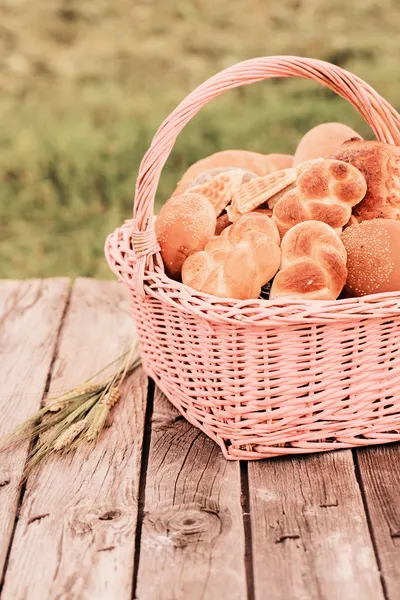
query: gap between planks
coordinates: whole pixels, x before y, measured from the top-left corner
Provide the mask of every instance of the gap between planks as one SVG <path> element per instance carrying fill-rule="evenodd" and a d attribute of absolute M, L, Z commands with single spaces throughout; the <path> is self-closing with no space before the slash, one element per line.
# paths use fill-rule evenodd
<path fill-rule="evenodd" d="M 135 550 L 133 570 L 132 593 L 132 599 L 136 599 L 136 593 L 138 572 L 140 556 L 140 549 L 144 514 L 144 510 L 146 494 L 147 473 L 151 439 L 151 426 L 154 408 L 154 398 L 155 386 L 154 382 L 149 377 L 148 382 L 148 388 L 146 410 L 145 416 L 144 433 L 140 474 L 138 505 L 138 513 L 136 527 L 135 546 Z"/>
<path fill-rule="evenodd" d="M 88 456 L 82 448 L 76 454 L 52 459 L 28 479 L 5 576 L 2 600 L 26 598 L 28 588 L 30 599 L 65 597 L 77 599 L 84 597 L 99 599 L 113 597 L 131 600 L 140 470 L 147 382 L 142 370 L 138 369 L 125 384 L 123 392 L 124 400 L 114 409 L 114 426 L 107 431 L 97 447 Z M 78 279 L 73 288 L 70 305 L 61 334 L 58 354 L 55 358 L 50 388 L 52 393 L 78 384 L 124 351 L 133 334 L 132 322 L 126 290 L 114 283 Z"/>
<path fill-rule="evenodd" d="M 249 482 L 253 543 L 255 599 L 262 600 L 267 597 L 276 600 L 339 600 L 384 600 L 384 595 L 359 487 L 355 474 L 354 461 L 350 450 L 304 456 L 275 458 L 261 463 L 249 463 Z"/>
<path fill-rule="evenodd" d="M 70 280 L 59 278 L 43 281 L 37 280 L 0 282 L 0 371 L 2 382 L 0 437 L 9 433 L 38 409 L 46 389 L 49 370 L 52 362 L 70 291 Z M 24 492 L 21 488 L 22 473 L 30 446 L 28 441 L 10 452 L 0 454 L 0 490 L 2 509 L 0 516 L 0 591 L 3 586 L 6 569 Z M 31 385 L 38 393 L 28 394 L 25 388 Z M 33 357 L 37 358 L 38 364 L 34 364 Z"/>
<path fill-rule="evenodd" d="M 254 579 L 253 545 L 253 538 L 251 526 L 251 514 L 250 491 L 249 484 L 248 463 L 241 460 L 240 466 L 241 492 L 242 496 L 243 526 L 245 538 L 245 553 L 244 558 L 245 564 L 247 591 L 247 600 L 255 600 Z"/>
<path fill-rule="evenodd" d="M 218 447 L 208 438 L 189 424 L 156 387 L 149 453 L 140 546 L 140 552 L 136 583 L 136 598 L 143 600 L 219 600 L 224 597 L 233 600 L 244 600 L 247 596 L 246 574 L 244 561 L 245 549 L 239 463 L 226 461 Z"/>
<path fill-rule="evenodd" d="M 369 516 L 371 536 L 374 541 L 375 549 L 379 561 L 384 587 L 388 600 L 397 600 L 400 596 L 400 503 L 399 499 L 400 477 L 400 444 L 388 444 L 373 448 L 360 448 L 355 451 L 356 463 L 358 470 L 358 476 L 365 506 Z"/>
<path fill-rule="evenodd" d="M 56 329 L 53 355 L 51 359 L 40 406 L 43 407 L 45 399 L 49 390 L 54 364 L 57 356 L 60 336 L 68 309 L 72 290 L 72 282 L 69 281 L 68 291 L 64 299 L 64 305 L 58 325 Z M 0 581 L 0 595 L 3 587 L 5 576 L 8 566 L 10 554 L 14 539 L 16 528 L 20 513 L 26 489 L 26 482 L 24 481 L 20 487 L 20 490 L 13 528 L 8 547 L 4 565 L 2 577 Z M 37 438 L 33 438 L 28 444 L 27 451 L 27 457 L 28 457 L 36 442 L 37 442 Z M 26 459 L 24 463 L 24 468 L 28 460 Z"/>

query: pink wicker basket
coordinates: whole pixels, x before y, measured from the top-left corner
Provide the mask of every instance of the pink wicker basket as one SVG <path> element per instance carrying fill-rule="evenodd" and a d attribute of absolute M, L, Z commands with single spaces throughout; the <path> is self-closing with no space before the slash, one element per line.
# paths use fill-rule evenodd
<path fill-rule="evenodd" d="M 400 115 L 364 81 L 344 70 L 323 61 L 285 56 L 253 59 L 224 70 L 201 85 L 182 102 L 159 128 L 142 162 L 137 180 L 134 217 L 107 238 L 106 254 L 110 267 L 130 290 L 133 312 L 141 342 L 144 368 L 170 400 L 189 421 L 217 442 L 227 459 L 259 459 L 279 455 L 312 452 L 385 443 L 400 439 L 400 293 L 389 293 L 331 302 L 309 301 L 223 300 L 199 293 L 165 276 L 154 229 L 153 213 L 155 193 L 161 171 L 178 134 L 205 103 L 229 89 L 273 77 L 300 77 L 316 80 L 349 101 L 370 125 L 379 140 L 400 146 Z"/>

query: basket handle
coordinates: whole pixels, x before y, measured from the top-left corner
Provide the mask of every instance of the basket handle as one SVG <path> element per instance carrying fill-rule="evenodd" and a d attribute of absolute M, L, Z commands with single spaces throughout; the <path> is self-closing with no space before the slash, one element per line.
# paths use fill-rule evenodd
<path fill-rule="evenodd" d="M 143 282 L 146 265 L 151 270 L 156 266 L 163 270 L 163 264 L 161 259 L 155 234 L 153 218 L 155 194 L 162 169 L 174 145 L 176 138 L 183 128 L 204 105 L 214 98 L 231 89 L 273 77 L 299 77 L 317 81 L 351 103 L 371 127 L 379 141 L 400 146 L 400 116 L 393 107 L 362 79 L 339 67 L 320 60 L 287 56 L 273 56 L 256 58 L 239 63 L 222 71 L 202 84 L 186 97 L 163 123 L 156 133 L 141 163 L 136 184 L 132 241 L 137 256 L 135 287 L 139 294 L 144 295 Z"/>

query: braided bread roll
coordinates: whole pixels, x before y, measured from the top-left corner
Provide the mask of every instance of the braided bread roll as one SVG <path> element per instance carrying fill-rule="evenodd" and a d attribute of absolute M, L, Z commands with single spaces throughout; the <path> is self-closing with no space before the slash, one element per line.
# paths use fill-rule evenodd
<path fill-rule="evenodd" d="M 346 260 L 347 256 L 343 243 L 330 226 L 319 221 L 307 221 L 293 226 L 282 240 L 281 249 L 282 255 L 280 269 L 273 282 L 270 294 L 270 299 L 281 297 L 297 297 L 314 300 L 333 300 L 337 298 L 345 285 L 347 276 Z"/>
<path fill-rule="evenodd" d="M 249 299 L 259 297 L 262 286 L 272 279 L 279 267 L 281 255 L 279 246 L 280 240 L 279 233 L 273 221 L 269 217 L 259 213 L 252 213 L 243 216 L 222 232 L 220 236 L 211 238 L 208 242 L 203 251 L 194 253 L 185 260 L 182 270 L 182 282 L 199 291 L 223 298 Z"/>
<path fill-rule="evenodd" d="M 342 228 L 350 219 L 353 207 L 363 200 L 367 190 L 366 180 L 360 171 L 355 166 L 336 160 L 328 159 L 310 163 L 309 167 L 304 169 L 297 178 L 296 187 L 285 193 L 278 201 L 273 209 L 273 218 L 277 225 L 282 237 L 293 226 L 304 221 L 311 220 L 321 221 L 328 224 L 340 234 Z"/>

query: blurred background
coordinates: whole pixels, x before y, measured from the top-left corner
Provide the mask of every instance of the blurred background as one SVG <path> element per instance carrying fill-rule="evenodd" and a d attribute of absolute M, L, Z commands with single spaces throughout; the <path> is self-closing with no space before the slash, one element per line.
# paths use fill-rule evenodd
<path fill-rule="evenodd" d="M 40 277 L 60 275 L 112 278 L 102 254 L 105 235 L 131 215 L 134 186 L 138 165 L 158 125 L 192 89 L 215 72 L 242 60 L 260 55 L 291 54 L 321 58 L 349 69 L 367 81 L 399 109 L 400 105 L 400 1 L 394 0 L 159 0 L 0 0 L 0 277 Z M 303 132 L 322 121 L 338 120 L 348 124 L 370 139 L 373 134 L 349 105 L 315 83 L 297 80 L 272 80 L 233 91 L 209 104 L 180 135 L 160 181 L 156 206 L 165 201 L 187 166 L 203 156 L 225 148 L 240 148 L 263 152 L 293 152 Z"/>

